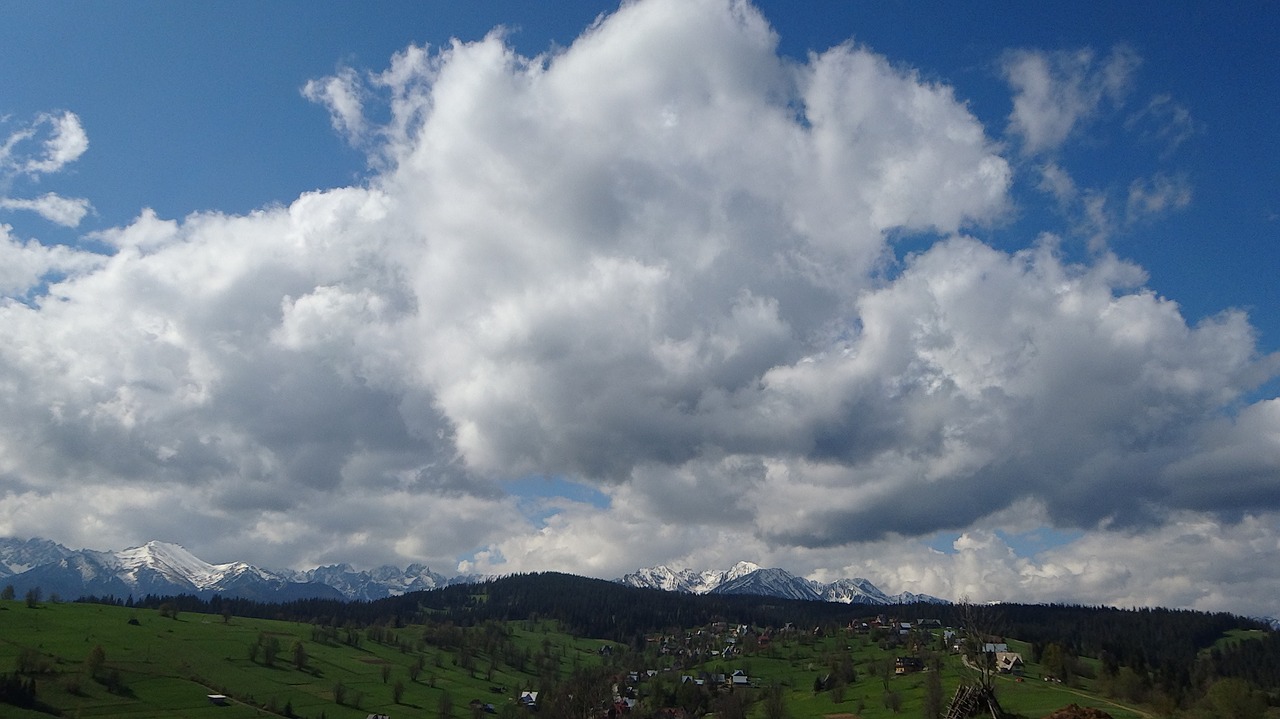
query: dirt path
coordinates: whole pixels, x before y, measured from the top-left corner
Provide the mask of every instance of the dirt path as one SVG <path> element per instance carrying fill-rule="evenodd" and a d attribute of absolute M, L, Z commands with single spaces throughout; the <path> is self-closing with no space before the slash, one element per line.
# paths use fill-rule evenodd
<path fill-rule="evenodd" d="M 1100 695 L 1090 694 L 1067 686 L 1059 683 L 1058 689 L 1088 700 L 1091 702 L 1100 702 L 1110 706 L 1130 712 L 1146 719 L 1151 719 L 1154 715 L 1131 706 L 1125 705 L 1111 700 Z M 996 678 L 1002 681 L 1011 682 L 1015 681 L 1014 678 L 1001 676 Z"/>
<path fill-rule="evenodd" d="M 1131 706 L 1121 704 L 1101 696 L 1087 693 L 1060 684 L 1059 688 L 1066 692 L 1091 701 L 1101 702 L 1107 705 L 1133 713 L 1146 719 L 1152 719 L 1154 715 Z M 966 655 L 961 654 L 962 663 L 967 668 L 976 672 L 979 670 L 971 663 Z M 1015 682 L 1015 678 L 1011 677 L 996 675 L 997 680 L 1009 682 Z"/>

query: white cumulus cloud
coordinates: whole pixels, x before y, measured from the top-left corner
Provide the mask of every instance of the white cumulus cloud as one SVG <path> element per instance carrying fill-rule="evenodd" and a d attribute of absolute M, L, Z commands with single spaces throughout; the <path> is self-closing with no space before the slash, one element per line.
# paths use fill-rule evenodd
<path fill-rule="evenodd" d="M 1036 50 L 1010 51 L 1003 60 L 1002 68 L 1008 82 L 1015 91 L 1009 129 L 1022 138 L 1024 151 L 1031 154 L 1054 151 L 1064 143 L 1076 128 L 1100 111 L 1104 101 L 1118 107 L 1130 89 L 1131 77 L 1140 61 L 1133 51 L 1122 46 L 1114 48 L 1105 58 L 1099 60 L 1092 49 L 1086 48 L 1074 51 L 1045 52 Z"/>
<path fill-rule="evenodd" d="M 59 114 L 40 114 L 31 124 L 12 131 L 0 147 L 0 169 L 7 173 L 19 172 L 34 175 L 48 174 L 61 170 L 68 164 L 77 160 L 89 147 L 88 137 L 77 115 L 73 112 L 65 111 Z M 33 152 L 24 152 L 27 143 L 38 140 L 39 148 Z"/>
<path fill-rule="evenodd" d="M 4 280 L 20 292 L 47 278 L 41 293 L 0 306 L 0 384 L 23 389 L 0 397 L 0 534 L 51 534 L 78 546 L 172 538 L 200 551 L 273 565 L 409 559 L 497 572 L 555 568 L 613 577 L 642 564 L 681 559 L 702 568 L 741 558 L 830 573 L 903 539 L 962 531 L 968 539 L 944 558 L 999 553 L 998 573 L 983 580 L 980 562 L 907 555 L 888 588 L 956 595 L 1009 576 L 1021 598 L 1050 594 L 1034 576 L 1086 576 L 1100 588 L 1080 596 L 1138 597 L 1136 586 L 1106 579 L 1132 558 L 1115 552 L 1102 569 L 1072 569 L 1094 537 L 1134 536 L 1153 542 L 1194 519 L 1233 539 L 1280 510 L 1280 497 L 1263 492 L 1280 460 L 1243 449 L 1279 431 L 1276 414 L 1249 394 L 1276 373 L 1275 359 L 1260 355 L 1247 317 L 1236 310 L 1190 325 L 1175 302 L 1148 289 L 1143 269 L 1101 250 L 1081 264 L 1064 258 L 1053 236 L 1028 237 L 1023 251 L 1005 252 L 982 242 L 984 228 L 1007 217 L 1013 175 L 1010 163 L 955 91 L 850 42 L 799 60 L 780 57 L 772 28 L 750 4 L 720 0 L 641 0 L 602 18 L 571 45 L 531 59 L 514 52 L 501 33 L 436 49 L 408 47 L 381 74 L 346 71 L 307 84 L 305 94 L 328 107 L 339 133 L 366 139 L 376 172 L 362 186 L 325 189 L 241 217 L 202 212 L 177 221 L 144 210 L 133 223 L 94 235 L 112 250 L 89 263 L 10 239 L 7 251 L 29 267 Z M 1022 54 L 1006 61 L 1017 92 L 1014 129 L 1036 153 L 1056 149 L 1104 98 L 1122 96 L 1133 59 L 1122 50 L 1103 61 Z M 1048 523 L 1087 533 L 1059 557 L 1009 559 L 983 523 L 1004 522 L 1024 506 Z M 602 501 L 549 500 L 532 508 L 508 491 L 527 477 L 560 477 L 597 490 Z M 1178 204 L 1176 179 L 1134 186 L 1135 214 Z M 1042 175 L 1064 203 L 1080 195 L 1067 176 Z M 363 108 L 378 101 L 390 108 L 386 125 L 371 126 Z M 893 243 L 905 236 L 921 248 L 900 262 Z M 1171 590 L 1166 596 L 1208 606 L 1213 600 Z"/>
<path fill-rule="evenodd" d="M 76 227 L 92 208 L 88 200 L 83 198 L 69 198 L 50 192 L 34 198 L 18 198 L 6 196 L 17 178 L 38 178 L 43 175 L 57 172 L 78 159 L 88 148 L 88 138 L 77 115 L 71 112 L 56 114 L 41 114 L 31 124 L 14 129 L 0 146 L 0 194 L 0 209 L 33 211 L 49 221 L 67 227 Z M 39 140 L 39 148 L 32 150 L 27 146 Z"/>
<path fill-rule="evenodd" d="M 27 210 L 35 212 L 47 220 L 66 227 L 76 227 L 90 210 L 89 201 L 83 198 L 66 198 L 53 193 L 47 193 L 39 197 L 30 199 L 0 198 L 0 207 L 8 209 L 16 209 Z"/>

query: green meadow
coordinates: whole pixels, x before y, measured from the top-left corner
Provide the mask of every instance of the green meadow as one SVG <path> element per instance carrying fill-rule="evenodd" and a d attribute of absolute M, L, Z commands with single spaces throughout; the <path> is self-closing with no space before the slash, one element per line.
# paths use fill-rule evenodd
<path fill-rule="evenodd" d="M 44 603 L 32 609 L 19 600 L 0 602 L 0 672 L 12 672 L 22 657 L 39 662 L 35 674 L 39 700 L 71 717 L 216 717 L 228 719 L 269 715 L 362 719 L 372 712 L 398 716 L 436 716 L 446 694 L 456 717 L 472 716 L 468 703 L 475 698 L 498 707 L 513 703 L 519 690 L 531 688 L 537 677 L 483 656 L 460 657 L 458 652 L 422 645 L 420 628 L 408 627 L 389 631 L 382 641 L 370 641 L 365 630 L 354 633 L 358 645 L 348 644 L 345 630 L 339 629 L 333 639 L 322 638 L 312 624 L 183 613 L 171 619 L 154 610 L 74 603 Z M 576 663 L 597 661 L 600 642 L 572 638 L 546 625 L 530 628 L 511 624 L 512 641 L 551 658 L 566 670 Z M 49 714 L 0 705 L 2 716 L 45 717 Z M 95 670 L 89 668 L 94 647 L 102 647 L 103 663 Z M 223 694 L 231 698 L 226 706 L 214 706 L 207 695 Z M 266 647 L 274 640 L 278 648 L 268 666 Z M 306 659 L 295 663 L 294 646 L 302 646 Z M 344 704 L 337 703 L 335 694 L 341 692 Z"/>

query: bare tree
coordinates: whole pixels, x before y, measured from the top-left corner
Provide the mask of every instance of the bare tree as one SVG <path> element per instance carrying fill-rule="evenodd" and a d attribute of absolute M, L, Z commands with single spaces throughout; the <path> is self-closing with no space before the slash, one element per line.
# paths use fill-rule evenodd
<path fill-rule="evenodd" d="M 986 646 L 995 636 L 997 620 L 992 606 L 975 604 L 966 597 L 961 598 L 959 605 L 960 628 L 963 633 L 964 663 L 975 676 L 975 681 L 961 683 L 946 714 L 946 719 L 959 719 L 988 713 L 995 719 L 1003 719 L 1004 715 L 994 693 L 995 659 L 994 652 L 986 652 Z"/>
<path fill-rule="evenodd" d="M 966 596 L 961 598 L 958 605 L 960 626 L 966 665 L 976 676 L 976 685 L 988 690 L 992 687 L 995 668 L 994 655 L 985 651 L 986 645 L 994 635 L 996 620 L 991 605 L 979 605 L 972 602 Z"/>
<path fill-rule="evenodd" d="M 943 689 L 940 669 L 932 666 L 925 677 L 924 690 L 923 713 L 925 719 L 940 719 L 943 711 Z"/>
<path fill-rule="evenodd" d="M 774 682 L 766 689 L 763 702 L 764 712 L 766 719 L 787 719 L 788 715 L 784 694 L 784 690 L 781 684 Z"/>

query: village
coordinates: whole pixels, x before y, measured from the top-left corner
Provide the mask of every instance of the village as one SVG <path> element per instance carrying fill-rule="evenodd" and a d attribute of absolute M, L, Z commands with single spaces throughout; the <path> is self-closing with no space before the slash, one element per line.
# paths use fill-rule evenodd
<path fill-rule="evenodd" d="M 645 637 L 645 651 L 640 655 L 650 663 L 644 668 L 636 668 L 617 673 L 611 686 L 612 701 L 599 709 L 601 719 L 630 715 L 647 699 L 646 706 L 653 707 L 655 698 L 666 696 L 674 706 L 665 706 L 656 714 L 666 719 L 681 719 L 695 715 L 686 707 L 697 700 L 748 690 L 768 690 L 771 679 L 751 672 L 752 658 L 779 656 L 780 647 L 814 644 L 822 640 L 848 639 L 851 643 L 843 646 L 844 677 L 826 668 L 814 675 L 813 694 L 839 689 L 856 677 L 855 642 L 860 646 L 873 645 L 888 652 L 880 666 L 863 665 L 864 670 L 887 682 L 888 678 L 940 670 L 940 656 L 957 656 L 977 674 L 988 673 L 1021 677 L 1026 667 L 1023 657 L 999 637 L 981 636 L 971 642 L 968 653 L 961 631 L 931 617 L 908 621 L 880 614 L 852 621 L 842 627 L 799 628 L 789 623 L 776 629 L 720 622 L 687 631 L 651 633 Z M 521 691 L 517 703 L 531 712 L 540 710 L 538 691 Z M 614 644 L 602 644 L 597 653 L 606 662 L 623 651 Z M 494 704 L 472 701 L 472 708 L 495 713 Z M 1045 681 L 1058 681 L 1053 677 L 1044 676 Z"/>

